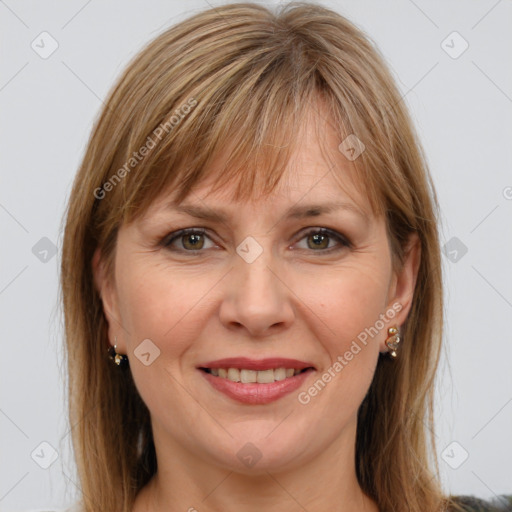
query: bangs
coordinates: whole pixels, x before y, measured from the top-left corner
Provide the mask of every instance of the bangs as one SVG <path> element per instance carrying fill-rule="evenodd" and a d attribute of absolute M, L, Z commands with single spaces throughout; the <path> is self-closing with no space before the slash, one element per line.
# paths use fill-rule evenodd
<path fill-rule="evenodd" d="M 110 181 L 124 168 L 123 177 L 112 186 L 110 211 L 127 224 L 141 217 L 160 195 L 172 192 L 178 203 L 184 200 L 193 188 L 212 177 L 213 191 L 228 187 L 233 190 L 233 201 L 253 199 L 270 194 L 279 183 L 303 137 L 304 131 L 311 123 L 333 131 L 340 144 L 347 135 L 357 131 L 359 137 L 368 141 L 370 134 L 359 116 L 350 113 L 352 107 L 348 98 L 341 104 L 339 95 L 328 86 L 329 77 L 325 76 L 314 55 L 301 38 L 270 30 L 267 23 L 258 28 L 258 35 L 246 40 L 239 34 L 235 44 L 228 32 L 222 40 L 222 51 L 218 51 L 209 59 L 192 60 L 200 50 L 191 48 L 167 69 L 164 77 L 151 83 L 152 91 L 133 91 L 143 96 L 130 113 L 131 127 L 125 134 L 119 151 L 109 169 Z M 383 200 L 370 157 L 364 153 L 354 161 L 350 161 L 336 148 L 325 148 L 321 149 L 334 176 L 338 176 L 336 169 L 342 166 L 352 169 L 353 184 L 369 202 L 372 211 L 377 214 L 383 211 Z M 171 60 L 169 49 L 155 48 L 154 66 L 162 65 L 160 59 Z M 214 173 L 211 163 L 221 153 L 227 155 L 221 170 Z M 317 139 L 322 147 L 326 135 L 317 129 Z M 181 82 L 170 78 L 185 72 L 186 79 Z"/>

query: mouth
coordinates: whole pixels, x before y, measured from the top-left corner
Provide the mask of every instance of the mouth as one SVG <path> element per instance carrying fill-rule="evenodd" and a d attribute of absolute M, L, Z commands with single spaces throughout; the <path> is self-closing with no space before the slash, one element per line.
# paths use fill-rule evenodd
<path fill-rule="evenodd" d="M 206 363 L 197 367 L 204 377 L 214 390 L 218 391 L 239 402 L 247 404 L 266 404 L 279 399 L 300 387 L 309 376 L 317 370 L 311 363 L 290 359 L 278 358 L 274 359 L 256 360 L 245 358 L 230 358 Z"/>
<path fill-rule="evenodd" d="M 200 370 L 213 376 L 229 380 L 233 382 L 245 384 L 257 383 L 266 384 L 285 380 L 314 369 L 313 367 L 308 367 L 303 369 L 287 368 L 282 367 L 274 369 L 259 370 L 232 368 L 207 368 L 199 367 Z"/>

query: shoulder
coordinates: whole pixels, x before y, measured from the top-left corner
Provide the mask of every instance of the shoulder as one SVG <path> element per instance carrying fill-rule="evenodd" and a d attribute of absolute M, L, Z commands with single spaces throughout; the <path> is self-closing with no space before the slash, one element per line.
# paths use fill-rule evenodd
<path fill-rule="evenodd" d="M 488 501 L 480 499 L 473 496 L 452 496 L 450 497 L 453 504 L 458 506 L 450 506 L 448 510 L 450 512 L 457 512 L 461 511 L 468 512 L 512 512 L 512 495 L 502 495 Z"/>

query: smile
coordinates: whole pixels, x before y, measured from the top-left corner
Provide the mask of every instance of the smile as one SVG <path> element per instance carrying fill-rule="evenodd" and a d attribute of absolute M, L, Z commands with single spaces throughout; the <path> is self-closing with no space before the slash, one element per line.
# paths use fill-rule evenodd
<path fill-rule="evenodd" d="M 206 372 L 217 377 L 227 379 L 233 382 L 240 382 L 244 384 L 255 383 L 259 383 L 266 384 L 285 380 L 308 370 L 309 368 L 302 369 L 284 368 L 269 369 L 257 371 L 258 370 L 231 368 L 201 368 Z"/>
<path fill-rule="evenodd" d="M 246 358 L 229 358 L 202 364 L 197 368 L 208 383 L 214 390 L 221 393 L 238 402 L 253 405 L 261 405 L 273 402 L 297 390 L 305 381 L 308 377 L 316 371 L 315 367 L 310 363 L 293 359 L 275 358 L 271 359 L 257 360 Z"/>

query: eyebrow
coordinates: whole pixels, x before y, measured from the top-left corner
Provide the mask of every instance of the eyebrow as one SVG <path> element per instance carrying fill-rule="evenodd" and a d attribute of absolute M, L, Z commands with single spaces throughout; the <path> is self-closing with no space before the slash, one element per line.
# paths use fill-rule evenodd
<path fill-rule="evenodd" d="M 366 221 L 368 221 L 368 217 L 364 211 L 354 204 L 342 202 L 330 202 L 321 204 L 294 205 L 284 212 L 284 219 L 301 219 L 320 216 L 320 215 L 332 213 L 336 211 L 343 210 L 349 211 L 356 214 Z M 183 213 L 199 219 L 221 222 L 227 222 L 229 215 L 222 209 L 216 210 L 196 205 L 186 204 L 177 205 L 172 202 L 170 205 L 171 209 L 179 213 Z"/>

